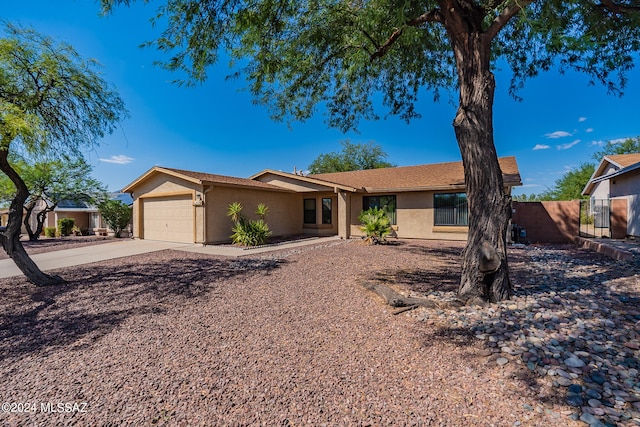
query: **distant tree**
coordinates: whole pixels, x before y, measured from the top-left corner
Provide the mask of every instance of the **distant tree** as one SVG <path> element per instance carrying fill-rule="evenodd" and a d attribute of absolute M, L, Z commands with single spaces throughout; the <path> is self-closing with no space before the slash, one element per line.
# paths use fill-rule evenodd
<path fill-rule="evenodd" d="M 600 162 L 604 156 L 609 155 L 621 154 L 640 153 L 640 136 L 632 138 L 628 138 L 621 142 L 616 142 L 608 141 L 604 146 L 602 150 L 594 153 L 593 158 L 598 162 Z"/>
<path fill-rule="evenodd" d="M 0 169 L 9 179 L 15 188 L 14 196 L 10 203 L 8 224 L 5 231 L 0 232 L 0 241 L 5 251 L 30 281 L 39 286 L 57 284 L 64 280 L 43 273 L 27 254 L 20 241 L 23 208 L 30 190 L 18 171 L 10 164 L 11 153 L 65 153 L 72 157 L 77 157 L 80 147 L 95 144 L 97 140 L 113 130 L 116 123 L 127 115 L 122 99 L 98 74 L 98 66 L 95 61 L 85 60 L 69 45 L 56 42 L 32 29 L 25 29 L 7 23 L 4 27 L 4 35 L 0 40 Z"/>
<path fill-rule="evenodd" d="M 593 174 L 595 169 L 595 165 L 591 163 L 582 163 L 576 168 L 566 172 L 559 179 L 555 181 L 553 188 L 541 194 L 540 197 L 544 200 L 571 200 L 584 199 L 585 197 L 581 193 L 587 183 Z"/>
<path fill-rule="evenodd" d="M 119 200 L 105 200 L 99 204 L 98 208 L 101 216 L 109 228 L 114 231 L 116 237 L 120 237 L 122 231 L 128 226 L 132 213 L 131 207 Z"/>
<path fill-rule="evenodd" d="M 369 142 L 365 144 L 361 143 L 351 143 L 349 140 L 340 142 L 343 147 L 341 152 L 334 152 L 326 154 L 322 154 L 311 163 L 308 168 L 309 172 L 313 174 L 362 170 L 391 167 L 395 165 L 385 161 L 387 155 L 379 145 Z"/>
<path fill-rule="evenodd" d="M 326 109 L 329 125 L 345 130 L 355 129 L 360 119 L 377 119 L 376 107 L 380 106 L 407 121 L 418 117 L 417 103 L 419 96 L 430 91 L 437 99 L 440 89 L 457 91 L 458 109 L 453 124 L 464 167 L 466 191 L 470 213 L 467 244 L 462 255 L 462 271 L 458 297 L 465 303 L 504 300 L 512 294 L 507 260 L 506 233 L 511 214 L 511 198 L 506 194 L 493 136 L 493 107 L 496 84 L 494 70 L 505 63 L 513 71 L 510 92 L 515 95 L 526 79 L 557 66 L 562 71 L 571 69 L 586 73 L 592 80 L 602 82 L 610 92 L 619 93 L 640 49 L 640 5 L 634 0 L 461 0 L 396 1 L 378 0 L 290 1 L 162 0 L 154 22 L 166 27 L 156 41 L 149 43 L 170 56 L 164 63 L 165 68 L 187 74 L 182 83 L 195 84 L 206 80 L 208 67 L 217 62 L 221 50 L 227 50 L 233 64 L 240 67 L 257 102 L 270 107 L 274 118 L 304 120 L 315 114 L 319 105 Z M 117 4 L 131 4 L 136 0 L 100 0 L 105 12 Z"/>
<path fill-rule="evenodd" d="M 75 158 L 64 157 L 63 159 L 45 160 L 37 160 L 33 165 L 25 164 L 22 168 L 22 176 L 29 190 L 30 194 L 25 203 L 25 212 L 24 225 L 31 241 L 36 241 L 42 232 L 47 214 L 54 211 L 60 202 L 65 201 L 96 203 L 106 198 L 106 187 L 100 182 L 91 176 L 92 168 L 82 156 Z M 32 230 L 30 218 L 34 209 L 38 206 L 40 201 L 44 202 L 42 209 L 36 213 L 36 229 Z"/>
<path fill-rule="evenodd" d="M 542 200 L 541 196 L 535 193 L 532 193 L 528 195 L 526 194 L 516 195 L 512 196 L 514 201 L 527 202 L 531 202 L 540 201 Z"/>

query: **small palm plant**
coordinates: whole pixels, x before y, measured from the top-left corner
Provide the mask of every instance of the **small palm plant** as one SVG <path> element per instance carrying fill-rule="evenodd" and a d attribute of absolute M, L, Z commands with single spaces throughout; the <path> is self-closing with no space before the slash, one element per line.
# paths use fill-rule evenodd
<path fill-rule="evenodd" d="M 365 234 L 365 241 L 370 244 L 377 244 L 385 242 L 385 238 L 391 233 L 391 222 L 389 218 L 383 210 L 376 208 L 371 208 L 361 213 L 358 218 L 362 225 L 360 228 Z"/>
<path fill-rule="evenodd" d="M 258 246 L 266 243 L 267 239 L 272 233 L 264 219 L 268 213 L 268 207 L 262 203 L 258 205 L 256 212 L 260 219 L 256 220 L 250 220 L 241 214 L 243 207 L 238 201 L 229 205 L 227 214 L 235 224 L 232 229 L 233 233 L 230 237 L 233 243 L 245 246 Z"/>

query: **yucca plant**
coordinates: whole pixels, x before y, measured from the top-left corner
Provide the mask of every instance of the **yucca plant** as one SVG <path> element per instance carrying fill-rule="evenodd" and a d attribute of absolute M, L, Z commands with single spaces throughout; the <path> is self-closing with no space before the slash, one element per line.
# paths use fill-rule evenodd
<path fill-rule="evenodd" d="M 272 233 L 264 219 L 268 212 L 268 207 L 262 203 L 257 206 L 256 214 L 261 218 L 257 220 L 249 220 L 241 214 L 243 208 L 239 202 L 230 204 L 227 215 L 233 220 L 234 224 L 232 229 L 233 233 L 230 237 L 233 243 L 245 246 L 258 246 L 266 243 L 268 238 Z"/>
<path fill-rule="evenodd" d="M 376 208 L 371 208 L 361 213 L 358 218 L 362 225 L 360 228 L 365 234 L 365 239 L 367 243 L 373 244 L 377 244 L 385 242 L 385 238 L 391 233 L 391 222 L 389 218 L 383 210 Z"/>

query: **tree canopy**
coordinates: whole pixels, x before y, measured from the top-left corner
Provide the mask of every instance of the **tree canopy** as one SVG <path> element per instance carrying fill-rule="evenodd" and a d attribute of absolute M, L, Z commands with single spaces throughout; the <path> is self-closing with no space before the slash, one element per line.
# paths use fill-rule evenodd
<path fill-rule="evenodd" d="M 513 71 L 512 93 L 522 86 L 525 80 L 553 67 L 564 71 L 570 69 L 588 73 L 594 82 L 601 82 L 612 92 L 618 93 L 626 84 L 626 73 L 633 67 L 634 55 L 640 48 L 639 6 L 627 0 L 544 0 L 504 1 L 440 0 L 399 2 L 383 0 L 367 1 L 325 1 L 303 2 L 288 1 L 164 0 L 153 21 L 164 30 L 159 38 L 145 43 L 169 55 L 167 60 L 158 63 L 168 70 L 182 72 L 176 81 L 183 84 L 196 84 L 206 80 L 208 68 L 220 59 L 220 51 L 226 50 L 239 73 L 247 77 L 256 101 L 269 107 L 276 118 L 307 119 L 316 112 L 316 104 L 326 103 L 329 123 L 342 129 L 354 128 L 360 119 L 377 119 L 375 95 L 380 93 L 388 114 L 396 114 L 408 120 L 419 115 L 414 106 L 419 95 L 431 90 L 437 97 L 439 88 L 454 89 L 459 87 L 456 58 L 451 45 L 452 32 L 456 29 L 482 34 L 490 47 L 492 61 L 504 60 Z M 101 0 L 104 12 L 108 13 L 117 4 L 131 4 L 137 0 Z"/>
<path fill-rule="evenodd" d="M 596 162 L 600 162 L 604 156 L 609 155 L 621 154 L 640 153 L 640 136 L 631 138 L 627 138 L 622 141 L 609 141 L 603 146 L 602 150 L 594 153 L 593 158 Z"/>
<path fill-rule="evenodd" d="M 100 76 L 97 61 L 83 59 L 70 45 L 58 42 L 29 28 L 22 28 L 6 23 L 0 42 L 0 169 L 15 186 L 15 194 L 10 206 L 9 220 L 6 231 L 0 232 L 0 240 L 6 252 L 33 283 L 40 285 L 56 283 L 60 281 L 41 272 L 28 256 L 19 240 L 23 206 L 29 195 L 29 190 L 18 170 L 13 168 L 10 161 L 12 153 L 49 154 L 67 154 L 72 158 L 77 156 L 81 147 L 91 146 L 106 134 L 113 131 L 117 123 L 127 115 L 124 103 L 116 91 Z"/>
<path fill-rule="evenodd" d="M 458 108 L 453 125 L 464 166 L 466 191 L 469 204 L 469 235 L 463 255 L 461 282 L 458 295 L 463 302 L 498 301 L 509 297 L 512 291 L 506 256 L 506 233 L 511 213 L 510 198 L 505 192 L 493 136 L 493 102 L 496 84 L 493 72 L 498 59 L 508 65 L 514 74 L 509 87 L 514 96 L 525 80 L 553 67 L 578 70 L 589 75 L 592 81 L 604 84 L 610 92 L 621 93 L 640 46 L 640 7 L 632 0 L 501 0 L 356 1 L 348 0 L 292 1 L 164 0 L 156 13 L 155 24 L 165 27 L 160 38 L 148 43 L 169 56 L 162 64 L 165 68 L 182 73 L 177 81 L 194 85 L 207 79 L 207 68 L 217 62 L 221 51 L 227 51 L 236 75 L 244 75 L 256 102 L 267 106 L 275 119 L 306 120 L 322 108 L 326 113 L 328 125 L 344 130 L 356 128 L 360 119 L 379 119 L 379 109 L 408 121 L 420 115 L 416 108 L 418 97 L 430 92 L 437 98 L 440 90 L 458 90 Z M 118 4 L 129 4 L 136 0 L 100 0 L 105 13 Z"/>
<path fill-rule="evenodd" d="M 396 166 L 386 161 L 387 155 L 378 144 L 372 142 L 364 143 L 351 143 L 349 140 L 341 142 L 342 148 L 342 152 L 333 152 L 319 155 L 308 167 L 310 173 L 315 174 L 321 173 L 340 172 L 371 169 L 391 167 Z"/>

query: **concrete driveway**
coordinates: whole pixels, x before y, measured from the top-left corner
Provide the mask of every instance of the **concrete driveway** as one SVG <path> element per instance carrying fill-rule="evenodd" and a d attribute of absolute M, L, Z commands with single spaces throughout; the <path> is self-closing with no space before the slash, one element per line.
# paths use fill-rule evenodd
<path fill-rule="evenodd" d="M 203 246 L 199 244 L 165 242 L 159 241 L 122 239 L 115 242 L 64 250 L 55 251 L 33 255 L 31 257 L 41 270 L 46 271 L 61 268 L 92 263 L 100 261 L 170 249 L 201 253 L 216 256 L 227 256 L 236 257 L 313 244 L 340 239 L 336 236 L 330 237 L 314 238 L 277 245 L 271 245 L 262 247 L 245 249 L 228 245 L 216 246 Z M 11 259 L 0 260 L 0 279 L 23 275 Z"/>
<path fill-rule="evenodd" d="M 31 257 L 38 266 L 44 271 L 78 265 L 86 264 L 116 258 L 125 257 L 168 249 L 177 249 L 181 247 L 194 246 L 193 244 L 177 243 L 142 240 L 137 240 L 123 239 L 116 242 L 44 253 L 33 255 Z M 5 278 L 22 275 L 22 273 L 16 266 L 13 260 L 10 259 L 0 260 L 0 278 Z"/>

